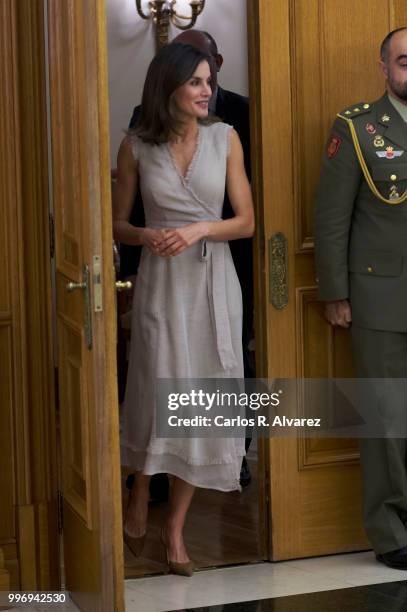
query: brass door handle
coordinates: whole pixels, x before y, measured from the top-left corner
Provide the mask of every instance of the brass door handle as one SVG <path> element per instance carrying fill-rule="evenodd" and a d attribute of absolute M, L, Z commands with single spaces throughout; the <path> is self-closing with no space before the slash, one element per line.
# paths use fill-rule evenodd
<path fill-rule="evenodd" d="M 116 281 L 115 285 L 118 292 L 129 290 L 131 290 L 133 285 L 131 281 Z"/>
<path fill-rule="evenodd" d="M 69 282 L 68 284 L 67 282 L 66 289 L 69 291 L 67 292 L 71 292 L 77 289 L 86 289 L 86 282 L 77 283 L 73 282 Z"/>

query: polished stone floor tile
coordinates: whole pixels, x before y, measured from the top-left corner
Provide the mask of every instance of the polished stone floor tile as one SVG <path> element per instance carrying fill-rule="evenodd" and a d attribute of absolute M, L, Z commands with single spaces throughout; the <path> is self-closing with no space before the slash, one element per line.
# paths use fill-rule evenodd
<path fill-rule="evenodd" d="M 370 588 L 383 594 L 398 599 L 403 599 L 406 603 L 406 611 L 407 609 L 407 574 L 406 576 L 406 580 L 402 581 L 387 583 L 371 585 Z"/>
<path fill-rule="evenodd" d="M 157 598 L 153 598 L 140 591 L 135 590 L 130 588 L 126 584 L 125 593 L 125 608 L 126 612 L 157 612 L 165 606 L 165 602 L 161 601 Z"/>
<path fill-rule="evenodd" d="M 407 602 L 405 596 L 396 597 L 391 594 L 392 589 L 388 588 L 388 595 L 375 587 L 380 585 L 373 586 L 351 587 L 344 589 L 263 600 L 242 602 L 234 604 L 226 604 L 219 606 L 189 608 L 188 612 L 310 612 L 404 612 L 407 608 Z M 399 592 L 400 583 L 395 583 L 396 592 Z"/>
<path fill-rule="evenodd" d="M 404 580 L 407 578 L 407 572 L 389 568 L 376 560 L 373 552 L 369 551 L 368 552 L 338 555 L 291 561 L 292 566 L 317 575 L 321 578 L 333 579 L 333 578 L 348 585 L 359 586 L 363 585 Z"/>
<path fill-rule="evenodd" d="M 230 610 L 247 610 L 247 612 L 263 610 L 260 606 L 271 606 L 267 602 L 271 597 L 273 602 L 282 597 L 327 591 L 336 592 L 335 599 L 341 597 L 338 593 L 340 589 L 346 589 L 350 594 L 352 586 L 372 585 L 374 595 L 355 594 L 351 597 L 364 597 L 368 599 L 398 598 L 394 593 L 405 593 L 405 588 L 401 582 L 407 578 L 407 572 L 390 569 L 376 561 L 372 552 L 367 552 L 274 563 L 264 563 L 197 572 L 190 578 L 167 575 L 126 581 L 126 599 L 131 591 L 133 601 L 126 612 L 138 612 L 141 607 L 131 607 L 139 597 L 153 606 L 150 612 L 164 612 L 176 610 L 198 610 L 203 607 L 212 605 L 214 611 L 222 610 L 226 603 L 244 607 L 235 607 Z M 265 607 L 264 610 L 272 610 L 280 608 Z"/>
<path fill-rule="evenodd" d="M 146 595 L 156 602 L 158 612 L 198 607 L 204 605 L 215 605 L 230 602 L 235 603 L 262 598 L 276 597 L 290 594 L 294 592 L 300 593 L 340 588 L 342 585 L 339 581 L 315 576 L 311 579 L 308 573 L 285 564 L 262 564 L 197 572 L 192 578 L 185 578 L 171 575 L 126 581 L 126 590 L 131 589 L 141 594 Z"/>

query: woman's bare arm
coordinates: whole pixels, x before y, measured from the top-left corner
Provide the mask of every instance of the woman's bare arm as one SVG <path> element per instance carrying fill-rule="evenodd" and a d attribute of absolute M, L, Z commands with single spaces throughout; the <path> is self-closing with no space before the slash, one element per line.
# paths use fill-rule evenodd
<path fill-rule="evenodd" d="M 117 163 L 117 181 L 113 193 L 113 228 L 114 238 L 118 241 L 124 244 L 135 245 L 145 245 L 155 252 L 163 237 L 162 231 L 132 226 L 129 220 L 133 206 L 138 183 L 138 163 L 134 158 L 130 141 L 130 137 L 125 137 L 120 146 Z"/>

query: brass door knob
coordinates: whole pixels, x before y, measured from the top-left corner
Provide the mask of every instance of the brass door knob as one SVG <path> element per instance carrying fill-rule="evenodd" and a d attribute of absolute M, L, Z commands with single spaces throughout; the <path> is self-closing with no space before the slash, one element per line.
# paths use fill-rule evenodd
<path fill-rule="evenodd" d="M 132 288 L 132 282 L 130 281 L 116 281 L 115 286 L 116 286 L 116 290 L 120 292 L 122 291 L 131 290 Z"/>
<path fill-rule="evenodd" d="M 67 292 L 71 292 L 77 289 L 85 289 L 86 287 L 86 282 L 78 283 L 73 282 L 69 282 L 68 284 L 67 282 L 66 289 L 69 291 Z"/>

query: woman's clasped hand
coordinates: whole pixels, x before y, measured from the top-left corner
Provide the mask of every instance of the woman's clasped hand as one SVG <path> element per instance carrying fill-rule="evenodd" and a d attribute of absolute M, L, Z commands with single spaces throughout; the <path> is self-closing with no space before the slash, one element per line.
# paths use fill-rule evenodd
<path fill-rule="evenodd" d="M 206 233 L 204 224 L 200 222 L 196 222 L 179 228 L 163 229 L 156 229 L 146 228 L 143 244 L 148 247 L 153 254 L 166 258 L 178 255 L 188 248 L 196 243 L 204 237 Z"/>

